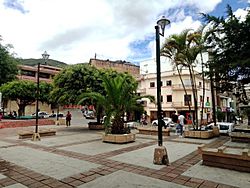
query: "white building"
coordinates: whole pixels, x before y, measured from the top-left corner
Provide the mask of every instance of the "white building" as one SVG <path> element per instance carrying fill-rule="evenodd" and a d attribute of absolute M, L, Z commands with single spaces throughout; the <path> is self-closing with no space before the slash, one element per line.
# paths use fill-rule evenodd
<path fill-rule="evenodd" d="M 177 112 L 178 114 L 182 114 L 188 117 L 189 113 L 188 100 L 190 100 L 191 108 L 191 113 L 194 113 L 194 103 L 191 84 L 190 80 L 189 71 L 183 69 L 181 74 L 187 91 L 187 96 L 186 96 L 180 79 L 177 71 L 172 69 L 169 65 L 169 70 L 161 73 L 161 83 L 162 81 L 161 93 L 162 109 L 164 113 L 164 116 L 171 117 L 172 112 Z M 206 79 L 205 82 L 205 94 L 203 97 L 203 86 L 202 79 L 201 75 L 196 72 L 196 79 L 198 102 L 198 108 L 199 112 L 200 112 L 202 108 L 201 101 L 204 96 L 204 112 L 203 117 L 204 121 L 211 121 L 212 117 L 211 110 L 212 112 L 211 97 L 211 92 L 210 81 Z M 145 68 L 144 64 L 141 69 L 142 72 L 139 82 L 138 90 L 137 91 L 141 96 L 146 95 L 150 95 L 155 96 L 155 99 L 157 99 L 157 84 L 156 73 L 151 73 Z M 157 105 L 151 102 L 146 98 L 144 104 L 145 110 L 150 117 L 150 120 L 157 119 Z M 198 119 L 201 120 L 201 113 L 198 114 Z"/>

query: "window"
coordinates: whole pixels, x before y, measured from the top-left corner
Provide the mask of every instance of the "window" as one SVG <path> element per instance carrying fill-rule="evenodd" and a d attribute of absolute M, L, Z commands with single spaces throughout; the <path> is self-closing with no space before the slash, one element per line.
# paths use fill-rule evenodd
<path fill-rule="evenodd" d="M 40 72 L 39 75 L 39 77 L 44 78 L 50 79 L 48 78 L 50 78 L 50 74 Z"/>
<path fill-rule="evenodd" d="M 166 85 L 169 86 L 173 85 L 172 84 L 172 82 L 173 81 L 170 80 L 166 81 Z"/>
<path fill-rule="evenodd" d="M 167 95 L 167 102 L 172 102 L 172 95 Z"/>
<path fill-rule="evenodd" d="M 161 102 L 163 102 L 163 96 L 161 96 Z"/>
<path fill-rule="evenodd" d="M 202 87 L 202 82 L 199 82 L 199 87 Z"/>
<path fill-rule="evenodd" d="M 163 82 L 161 80 L 160 84 L 161 88 L 163 86 Z"/>
<path fill-rule="evenodd" d="M 155 82 L 150 82 L 150 87 L 155 87 Z"/>
<path fill-rule="evenodd" d="M 191 106 L 192 103 L 191 102 L 191 95 L 184 95 L 184 105 L 187 106 L 188 106 L 188 102 Z"/>
<path fill-rule="evenodd" d="M 209 102 L 209 97 L 207 97 L 207 102 Z"/>
<path fill-rule="evenodd" d="M 35 73 L 36 74 L 34 71 L 22 70 L 21 71 L 21 75 L 29 76 L 34 77 L 35 77 Z"/>

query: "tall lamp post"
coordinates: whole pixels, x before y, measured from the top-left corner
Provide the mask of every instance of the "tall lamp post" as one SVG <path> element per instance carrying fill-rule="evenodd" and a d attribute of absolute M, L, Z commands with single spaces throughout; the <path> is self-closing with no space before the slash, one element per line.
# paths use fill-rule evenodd
<path fill-rule="evenodd" d="M 38 130 L 38 120 L 39 104 L 39 99 L 40 91 L 39 86 L 40 82 L 39 84 L 40 81 L 39 79 L 40 69 L 40 62 L 38 63 L 37 72 L 37 89 L 36 104 L 36 119 L 35 132 L 32 137 L 32 141 L 38 141 L 38 140 L 40 141 L 41 140 L 40 137 Z M 45 51 L 42 55 L 44 62 L 45 66 L 47 63 L 47 61 L 49 57 L 49 54 Z"/>
<path fill-rule="evenodd" d="M 156 46 L 156 65 L 157 71 L 156 69 L 157 75 L 157 109 L 158 129 L 158 146 L 159 147 L 155 148 L 154 159 L 154 164 L 160 164 L 158 165 L 164 164 L 168 165 L 169 163 L 167 152 L 166 148 L 163 145 L 162 132 L 163 122 L 161 100 L 161 77 L 160 58 L 160 35 L 163 36 L 164 36 L 164 32 L 165 28 L 166 25 L 170 24 L 170 21 L 164 17 L 163 15 L 161 19 L 157 21 L 157 25 L 155 26 Z"/>

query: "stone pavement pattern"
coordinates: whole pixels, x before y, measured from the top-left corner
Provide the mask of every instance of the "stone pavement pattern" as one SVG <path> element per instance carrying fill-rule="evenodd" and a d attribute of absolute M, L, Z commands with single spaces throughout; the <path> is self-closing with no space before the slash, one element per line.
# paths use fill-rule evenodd
<path fill-rule="evenodd" d="M 101 187 L 105 188 L 120 187 L 154 187 L 158 188 L 171 187 L 250 187 L 250 174 L 241 172 L 205 166 L 201 165 L 201 157 L 197 151 L 197 147 L 201 144 L 205 144 L 211 147 L 217 147 L 225 144 L 230 145 L 229 138 L 222 136 L 216 139 L 204 140 L 180 138 L 174 135 L 164 138 L 164 144 L 167 149 L 170 161 L 170 166 L 153 165 L 153 157 L 154 149 L 157 145 L 157 136 L 136 135 L 136 141 L 133 143 L 117 145 L 101 142 L 102 131 L 89 131 L 86 124 L 82 125 L 78 123 L 67 128 L 63 126 L 49 126 L 57 129 L 57 135 L 50 137 L 42 137 L 42 141 L 33 142 L 28 139 L 24 140 L 19 140 L 16 134 L 17 128 L 13 129 L 0 129 L 0 187 L 16 188 L 33 187 L 71 187 L 88 188 Z M 246 145 L 234 145 L 234 147 L 246 147 Z M 28 127 L 24 129 L 33 129 Z"/>

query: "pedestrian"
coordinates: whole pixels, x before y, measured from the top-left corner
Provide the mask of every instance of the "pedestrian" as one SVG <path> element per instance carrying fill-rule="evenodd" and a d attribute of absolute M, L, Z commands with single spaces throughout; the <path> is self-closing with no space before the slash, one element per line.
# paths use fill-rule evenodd
<path fill-rule="evenodd" d="M 71 125 L 71 120 L 72 116 L 70 112 L 68 111 L 66 115 L 66 125 L 67 127 Z"/>
<path fill-rule="evenodd" d="M 178 117 L 175 113 L 174 111 L 171 117 L 173 122 L 176 124 L 178 120 Z"/>
<path fill-rule="evenodd" d="M 16 119 L 17 116 L 17 112 L 15 111 L 13 111 L 13 115 Z"/>
<path fill-rule="evenodd" d="M 180 136 L 182 137 L 183 132 L 184 122 L 185 118 L 184 115 L 179 115 L 178 119 L 179 121 L 179 123 L 180 127 L 179 125 L 180 129 Z"/>
<path fill-rule="evenodd" d="M 3 115 L 1 111 L 0 114 L 0 122 L 3 117 Z"/>

